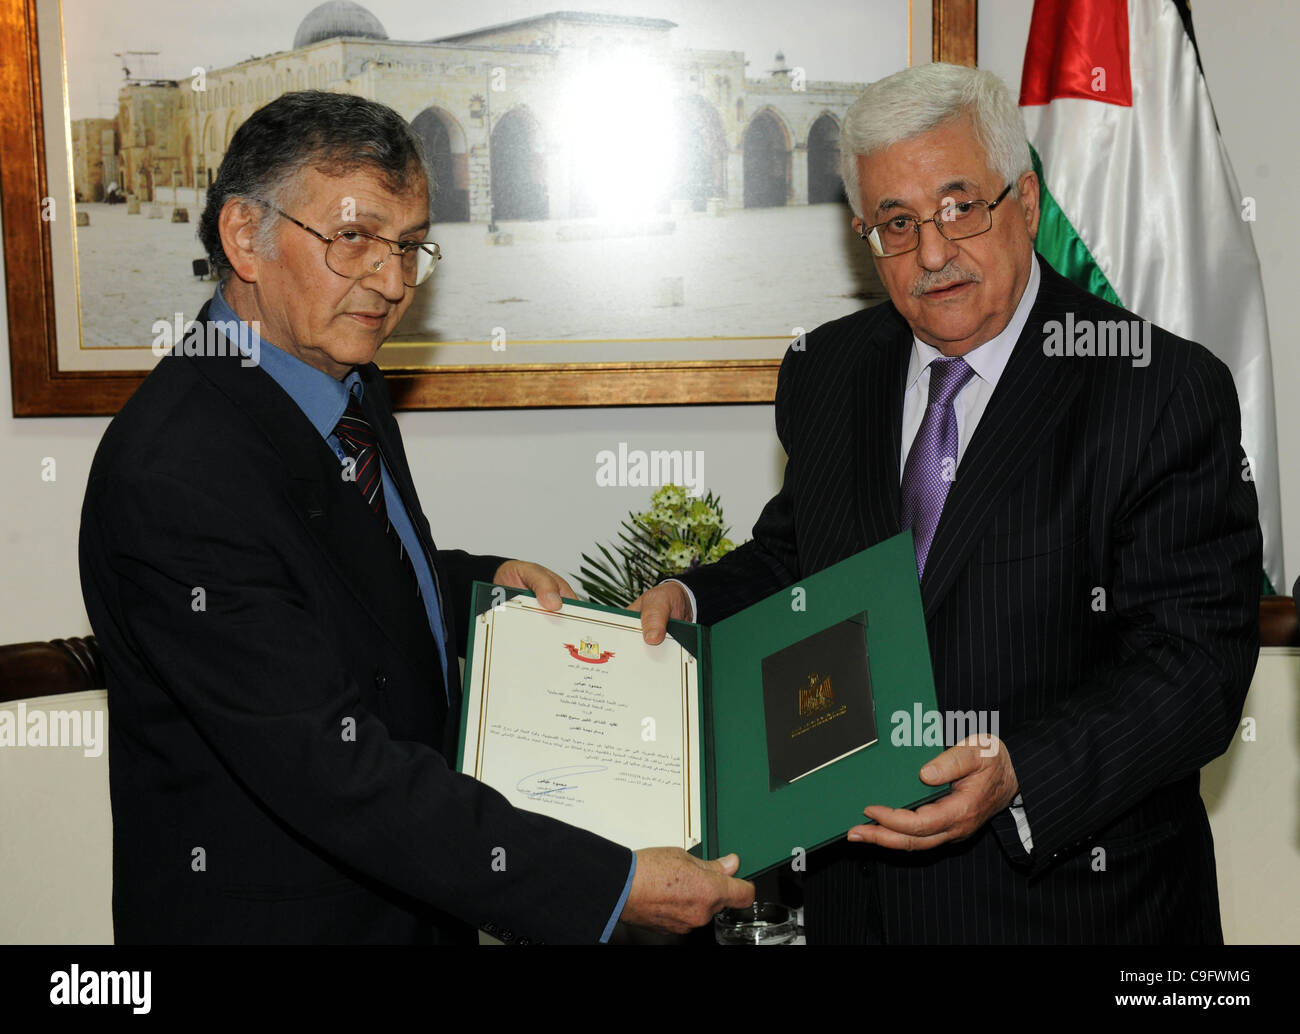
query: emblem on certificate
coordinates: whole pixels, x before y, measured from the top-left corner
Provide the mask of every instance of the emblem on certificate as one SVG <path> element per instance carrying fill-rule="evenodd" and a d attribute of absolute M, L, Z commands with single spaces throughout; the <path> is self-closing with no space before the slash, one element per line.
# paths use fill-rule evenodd
<path fill-rule="evenodd" d="M 573 644 L 565 643 L 565 647 L 574 659 L 594 664 L 604 664 L 615 655 L 613 651 L 601 651 L 597 642 L 591 639 L 582 638 L 576 648 Z"/>

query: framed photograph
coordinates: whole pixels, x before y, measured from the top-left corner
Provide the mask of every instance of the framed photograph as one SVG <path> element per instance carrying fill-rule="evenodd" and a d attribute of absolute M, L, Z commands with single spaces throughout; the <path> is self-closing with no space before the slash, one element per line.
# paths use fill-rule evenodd
<path fill-rule="evenodd" d="M 218 18 L 193 0 L 0 0 L 0 177 L 15 416 L 115 413 L 159 357 L 159 329 L 192 320 L 215 287 L 195 231 L 210 186 L 234 131 L 254 110 L 286 91 L 307 89 L 355 93 L 393 106 L 422 138 L 436 182 L 432 231 L 445 257 L 379 355 L 399 409 L 770 402 L 781 356 L 793 336 L 884 297 L 866 250 L 852 233 L 838 173 L 840 120 L 867 83 L 908 65 L 918 22 L 931 32 L 934 57 L 974 63 L 975 0 L 913 0 L 709 0 L 602 0 L 589 11 L 556 11 L 534 0 L 494 0 L 430 8 L 413 0 L 266 4 L 260 0 L 229 0 Z"/>

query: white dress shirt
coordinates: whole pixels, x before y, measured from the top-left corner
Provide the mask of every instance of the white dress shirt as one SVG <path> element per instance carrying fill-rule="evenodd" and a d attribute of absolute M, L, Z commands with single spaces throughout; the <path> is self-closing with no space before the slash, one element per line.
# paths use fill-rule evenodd
<path fill-rule="evenodd" d="M 956 460 L 959 470 L 962 457 L 1023 329 L 1037 294 L 1040 280 L 1037 261 L 1033 261 L 1027 284 L 1009 323 L 997 336 L 973 349 L 963 357 L 975 374 L 954 397 L 953 402 L 958 428 L 958 448 Z M 929 363 L 943 355 L 939 349 L 914 337 L 904 396 L 899 470 L 900 484 L 906 460 L 923 419 L 929 396 Z"/>
<path fill-rule="evenodd" d="M 957 471 L 959 476 L 961 459 L 1026 323 L 1039 289 L 1040 277 L 1037 260 L 1031 261 L 1030 277 L 1009 323 L 998 335 L 967 353 L 964 358 L 975 373 L 952 400 L 958 427 Z M 914 336 L 905 389 L 899 468 L 900 485 L 906 460 L 923 419 L 929 395 L 929 363 L 942 356 L 940 350 Z M 1032 838 L 1023 806 L 1022 796 L 1018 793 L 1009 807 L 1026 853 L 1032 851 Z"/>

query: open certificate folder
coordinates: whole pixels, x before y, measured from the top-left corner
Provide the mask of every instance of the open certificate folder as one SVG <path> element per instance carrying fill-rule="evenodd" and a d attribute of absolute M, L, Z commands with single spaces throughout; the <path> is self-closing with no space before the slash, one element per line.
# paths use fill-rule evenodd
<path fill-rule="evenodd" d="M 517 807 L 546 814 L 599 833 L 633 849 L 674 844 L 689 849 L 701 843 L 698 663 L 694 655 L 671 637 L 660 649 L 643 644 L 639 615 L 566 601 L 559 612 L 545 611 L 531 595 L 477 583 L 463 723 L 460 769 L 499 790 Z"/>
<path fill-rule="evenodd" d="M 865 822 L 862 810 L 868 803 L 908 808 L 948 792 L 919 782 L 919 768 L 940 751 L 922 741 L 920 714 L 935 711 L 935 697 L 910 533 L 904 533 L 828 568 L 710 627 L 671 621 L 666 642 L 651 648 L 642 641 L 639 614 L 567 600 L 559 612 L 546 612 L 528 592 L 476 583 L 461 730 L 460 770 L 496 788 L 515 805 L 581 826 L 633 848 L 674 844 L 709 858 L 736 851 L 745 877 L 785 863 Z"/>

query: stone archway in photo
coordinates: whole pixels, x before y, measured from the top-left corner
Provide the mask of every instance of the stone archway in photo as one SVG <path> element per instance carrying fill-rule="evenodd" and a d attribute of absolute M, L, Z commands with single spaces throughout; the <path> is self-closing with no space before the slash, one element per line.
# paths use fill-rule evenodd
<path fill-rule="evenodd" d="M 712 104 L 697 95 L 678 98 L 674 106 L 676 141 L 676 165 L 671 197 L 677 200 L 689 200 L 695 211 L 703 211 L 710 198 L 726 197 L 726 172 L 727 146 L 720 116 Z"/>
<path fill-rule="evenodd" d="M 791 168 L 790 137 L 783 123 L 771 109 L 765 109 L 756 114 L 744 132 L 743 142 L 744 188 L 744 208 L 786 206 L 790 195 Z"/>
<path fill-rule="evenodd" d="M 435 184 L 432 218 L 433 224 L 468 221 L 470 216 L 468 159 L 464 131 L 453 115 L 441 108 L 431 106 L 420 112 L 411 123 L 413 129 L 422 140 Z"/>
<path fill-rule="evenodd" d="M 845 198 L 840 171 L 839 125 L 836 119 L 828 113 L 823 113 L 813 124 L 808 133 L 807 148 L 808 204 L 842 202 Z"/>
<path fill-rule="evenodd" d="M 536 120 L 526 108 L 515 108 L 501 117 L 491 134 L 491 192 L 495 220 L 543 220 L 549 218 L 549 208 L 541 130 Z"/>

